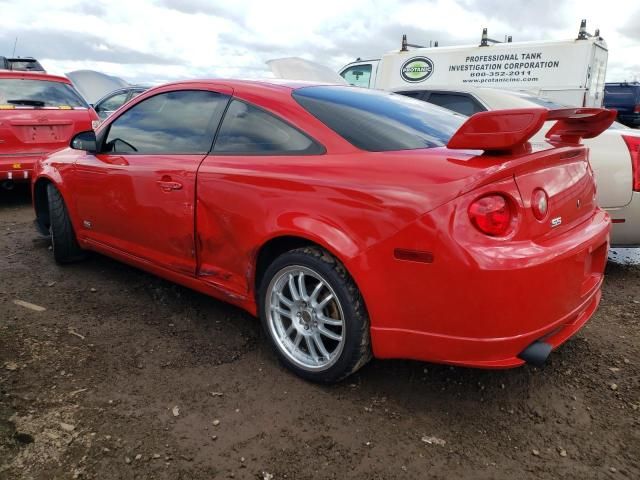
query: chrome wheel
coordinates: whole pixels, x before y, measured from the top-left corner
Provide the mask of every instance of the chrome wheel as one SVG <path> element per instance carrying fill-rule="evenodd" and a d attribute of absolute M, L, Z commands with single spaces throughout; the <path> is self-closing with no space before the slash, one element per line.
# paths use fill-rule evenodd
<path fill-rule="evenodd" d="M 345 342 L 345 326 L 343 309 L 336 294 L 328 282 L 321 275 L 307 267 L 294 265 L 285 267 L 274 275 L 267 289 L 265 299 L 265 312 L 267 316 L 269 331 L 279 350 L 297 366 L 307 371 L 321 371 L 330 368 L 338 359 L 343 350 Z"/>

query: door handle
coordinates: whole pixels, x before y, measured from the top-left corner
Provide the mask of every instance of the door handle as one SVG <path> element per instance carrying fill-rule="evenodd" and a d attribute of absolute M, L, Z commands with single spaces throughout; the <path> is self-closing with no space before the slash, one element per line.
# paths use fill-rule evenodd
<path fill-rule="evenodd" d="M 181 183 L 173 181 L 167 180 L 160 180 L 156 182 L 160 189 L 166 192 L 169 192 L 174 190 L 178 190 L 182 189 L 183 185 Z"/>

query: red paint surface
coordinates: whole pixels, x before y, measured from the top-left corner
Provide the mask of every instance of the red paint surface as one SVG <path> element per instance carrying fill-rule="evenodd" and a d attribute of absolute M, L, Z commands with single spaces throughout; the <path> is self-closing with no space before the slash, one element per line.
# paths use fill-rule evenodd
<path fill-rule="evenodd" d="M 107 120 L 107 124 L 128 107 L 161 90 L 193 88 L 227 92 L 263 108 L 293 124 L 325 146 L 327 154 L 311 156 L 147 156 L 94 154 L 66 149 L 37 164 L 37 177 L 55 182 L 65 198 L 78 239 L 85 248 L 96 250 L 256 313 L 255 263 L 262 245 L 277 237 L 294 236 L 318 243 L 341 260 L 361 290 L 370 316 L 373 352 L 379 358 L 406 358 L 492 368 L 512 367 L 523 363 L 515 356 L 534 340 L 544 337 L 555 347 L 577 331 L 597 309 L 608 244 L 610 218 L 594 204 L 595 185 L 584 147 L 564 146 L 533 152 L 527 145 L 520 154 L 497 156 L 444 148 L 371 154 L 355 148 L 301 108 L 291 97 L 291 86 L 241 81 L 205 81 L 170 85 L 146 92 Z M 468 206 L 478 198 L 494 192 L 509 198 L 514 208 L 513 226 L 504 237 L 482 235 L 469 221 Z M 531 207 L 532 194 L 539 187 L 549 195 L 549 214 L 541 221 L 535 217 Z M 397 258 L 396 251 L 429 252 L 432 263 Z M 158 181 L 182 183 L 180 190 L 159 188 Z M 559 226 L 552 226 L 551 219 L 562 217 Z"/>
<path fill-rule="evenodd" d="M 0 109 L 0 180 L 8 179 L 8 172 L 12 172 L 13 181 L 28 181 L 31 177 L 34 164 L 37 160 L 52 152 L 67 147 L 72 136 L 79 132 L 91 129 L 93 120 L 98 120 L 98 116 L 93 109 L 73 109 L 69 110 L 46 108 L 18 108 L 14 109 Z M 42 73 L 9 71 L 0 71 L 0 79 L 26 79 L 39 80 L 71 84 L 70 79 Z M 30 175 L 26 180 L 23 174 L 25 171 Z"/>

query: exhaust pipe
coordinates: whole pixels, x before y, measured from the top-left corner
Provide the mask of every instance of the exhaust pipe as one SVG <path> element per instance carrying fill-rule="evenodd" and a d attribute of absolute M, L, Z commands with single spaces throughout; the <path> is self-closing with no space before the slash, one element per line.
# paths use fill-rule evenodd
<path fill-rule="evenodd" d="M 11 180 L 4 180 L 0 185 L 2 188 L 8 191 L 14 190 L 13 189 L 15 185 L 13 181 Z"/>
<path fill-rule="evenodd" d="M 553 349 L 552 345 L 541 341 L 536 341 L 531 344 L 518 355 L 518 357 L 527 363 L 537 367 L 542 367 Z"/>

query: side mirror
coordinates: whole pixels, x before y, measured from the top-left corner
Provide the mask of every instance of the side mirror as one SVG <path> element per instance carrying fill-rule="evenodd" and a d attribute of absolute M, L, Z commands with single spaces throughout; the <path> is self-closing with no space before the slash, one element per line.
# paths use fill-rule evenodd
<path fill-rule="evenodd" d="M 87 131 L 81 132 L 75 135 L 70 142 L 70 146 L 72 149 L 81 150 L 94 153 L 97 151 L 97 141 L 95 133 L 92 129 L 91 131 Z"/>

